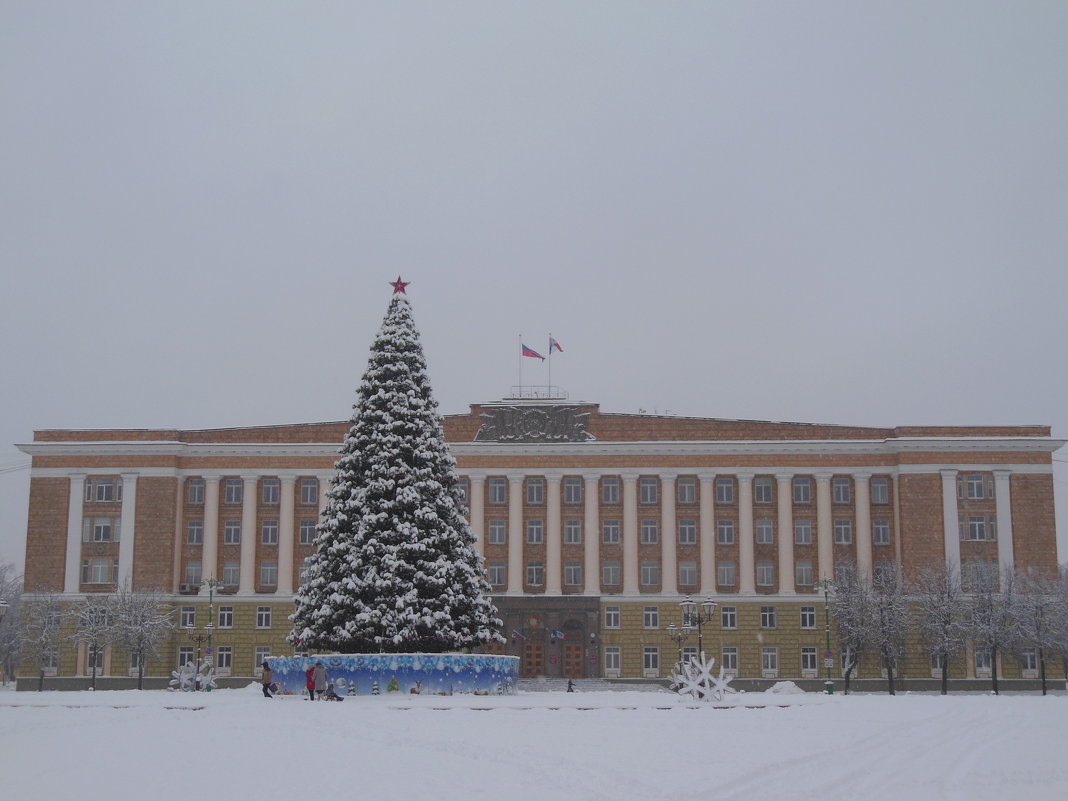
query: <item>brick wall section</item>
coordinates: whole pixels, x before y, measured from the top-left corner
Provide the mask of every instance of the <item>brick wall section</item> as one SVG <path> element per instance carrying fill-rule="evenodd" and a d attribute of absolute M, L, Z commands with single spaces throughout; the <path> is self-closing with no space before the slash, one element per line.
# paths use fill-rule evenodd
<path fill-rule="evenodd" d="M 1054 497 L 1053 479 L 1051 475 L 1021 475 L 1011 475 L 1010 484 L 1013 529 L 1014 561 L 1018 567 L 1034 567 L 1050 571 L 1055 576 L 1057 568 L 1056 533 L 1053 497 Z"/>
<path fill-rule="evenodd" d="M 943 563 L 945 558 L 943 539 L 943 524 L 941 478 L 940 474 L 905 474 L 899 478 L 901 536 L 905 578 L 912 578 L 916 569 L 925 565 Z"/>
<path fill-rule="evenodd" d="M 67 517 L 70 483 L 67 478 L 47 478 L 35 477 L 31 479 L 30 488 L 24 585 L 29 592 L 41 589 L 62 591 L 65 567 Z"/>
<path fill-rule="evenodd" d="M 133 587 L 135 591 L 154 589 L 172 590 L 172 571 L 175 543 L 177 479 L 162 477 L 140 477 L 137 482 L 137 495 L 135 529 Z"/>

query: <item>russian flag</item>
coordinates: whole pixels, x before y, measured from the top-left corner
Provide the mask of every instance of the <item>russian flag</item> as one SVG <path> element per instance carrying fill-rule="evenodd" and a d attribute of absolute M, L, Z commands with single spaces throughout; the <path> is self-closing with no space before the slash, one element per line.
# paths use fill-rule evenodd
<path fill-rule="evenodd" d="M 557 639 L 562 639 L 560 640 L 566 639 L 566 635 L 562 631 L 554 629 L 551 633 L 550 637 Z"/>
<path fill-rule="evenodd" d="M 526 640 L 527 638 L 517 630 L 513 630 L 512 635 L 512 639 L 517 639 Z"/>
<path fill-rule="evenodd" d="M 551 335 L 549 341 L 549 349 L 551 354 L 554 349 L 559 352 L 563 352 L 563 349 L 559 342 L 555 340 Z"/>
<path fill-rule="evenodd" d="M 538 353 L 524 344 L 520 347 L 522 347 L 522 356 L 536 358 L 543 360 L 546 359 L 542 355 Z"/>

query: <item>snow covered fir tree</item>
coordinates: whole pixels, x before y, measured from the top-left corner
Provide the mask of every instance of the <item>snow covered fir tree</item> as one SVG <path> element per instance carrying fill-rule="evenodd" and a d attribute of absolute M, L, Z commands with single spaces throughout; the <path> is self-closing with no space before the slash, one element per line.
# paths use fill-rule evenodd
<path fill-rule="evenodd" d="M 435 653 L 455 651 L 501 641 L 500 625 L 469 524 L 428 377 L 422 348 L 403 283 L 398 276 L 384 321 L 372 344 L 369 363 L 358 391 L 351 424 L 335 465 L 336 476 L 317 530 L 316 549 L 304 583 L 296 594 L 290 642 L 299 648 L 340 653 Z"/>

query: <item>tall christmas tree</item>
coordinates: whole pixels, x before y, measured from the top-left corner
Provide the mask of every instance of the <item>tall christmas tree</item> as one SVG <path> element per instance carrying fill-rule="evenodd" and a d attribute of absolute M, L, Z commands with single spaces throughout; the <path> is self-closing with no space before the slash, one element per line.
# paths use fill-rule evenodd
<path fill-rule="evenodd" d="M 469 525 L 432 393 L 422 349 L 402 280 L 398 277 L 391 302 L 371 349 L 369 363 L 358 391 L 351 425 L 336 463 L 336 475 L 315 541 L 317 549 L 297 596 L 290 642 L 304 648 L 343 653 L 446 652 L 501 641 L 497 616 Z"/>

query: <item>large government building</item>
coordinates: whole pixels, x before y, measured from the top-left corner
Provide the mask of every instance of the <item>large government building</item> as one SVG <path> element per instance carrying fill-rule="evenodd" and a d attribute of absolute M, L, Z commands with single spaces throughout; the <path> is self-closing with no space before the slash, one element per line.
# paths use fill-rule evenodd
<path fill-rule="evenodd" d="M 1061 444 L 1045 426 L 875 428 L 604 413 L 592 402 L 513 397 L 444 418 L 444 429 L 467 495 L 471 523 L 504 624 L 505 652 L 520 655 L 522 676 L 651 678 L 666 676 L 682 650 L 697 651 L 697 632 L 680 643 L 668 632 L 687 596 L 718 604 L 701 631 L 702 649 L 740 679 L 813 679 L 825 669 L 825 594 L 819 583 L 850 563 L 869 576 L 947 561 L 965 571 L 979 563 L 1056 568 L 1052 454 Z M 52 590 L 68 601 L 129 586 L 169 592 L 182 627 L 213 625 L 214 660 L 219 674 L 249 678 L 265 655 L 293 653 L 285 643 L 291 610 L 348 422 L 207 430 L 41 430 L 21 449 L 32 457 L 25 583 L 27 591 Z M 1029 676 L 1033 666 L 1008 654 L 994 663 L 971 648 L 950 666 L 955 678 Z M 193 657 L 194 642 L 184 628 L 177 631 L 148 671 L 159 678 Z M 48 672 L 60 677 L 83 677 L 90 671 L 87 649 L 65 638 Z M 103 676 L 126 677 L 131 658 L 109 646 L 95 660 Z M 906 679 L 932 677 L 930 659 L 917 647 L 901 670 Z M 833 672 L 841 675 L 841 654 L 832 645 Z M 877 665 L 865 665 L 861 675 L 878 676 Z"/>

